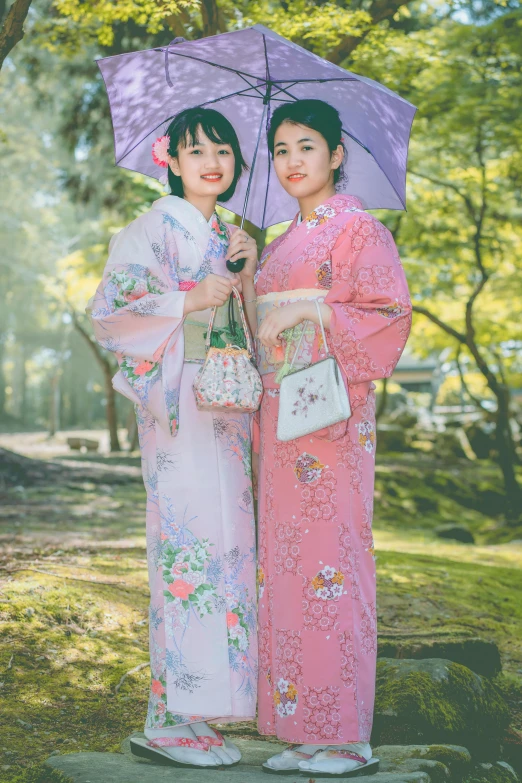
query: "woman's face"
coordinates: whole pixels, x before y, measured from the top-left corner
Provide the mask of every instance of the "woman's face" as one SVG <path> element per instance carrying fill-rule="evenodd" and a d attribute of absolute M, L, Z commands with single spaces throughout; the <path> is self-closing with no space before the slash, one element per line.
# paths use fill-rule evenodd
<path fill-rule="evenodd" d="M 234 177 L 235 159 L 232 147 L 228 144 L 216 144 L 209 139 L 200 126 L 197 131 L 196 142 L 193 146 L 189 140 L 186 147 L 179 145 L 177 157 L 169 157 L 169 165 L 174 174 L 182 179 L 185 197 L 217 197 L 226 191 L 232 184 Z"/>
<path fill-rule="evenodd" d="M 335 151 L 331 153 L 325 138 L 318 132 L 306 126 L 287 122 L 283 122 L 276 131 L 274 143 L 274 167 L 279 180 L 286 191 L 292 196 L 298 199 L 306 198 L 322 191 L 333 185 L 333 172 L 341 165 L 343 157 L 343 149 L 340 144 Z"/>

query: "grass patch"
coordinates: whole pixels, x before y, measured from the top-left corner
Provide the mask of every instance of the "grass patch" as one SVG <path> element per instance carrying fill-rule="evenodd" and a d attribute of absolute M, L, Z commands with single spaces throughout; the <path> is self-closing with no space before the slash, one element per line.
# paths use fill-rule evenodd
<path fill-rule="evenodd" d="M 123 738 L 144 726 L 150 671 L 146 668 L 129 676 L 116 694 L 115 689 L 124 673 L 148 659 L 148 594 L 144 526 L 145 492 L 133 465 L 99 457 L 77 472 L 64 466 L 59 479 L 5 492 L 0 515 L 3 556 L 0 563 L 0 722 L 3 728 L 0 744 L 0 778 L 7 783 L 40 783 L 40 766 L 52 752 L 117 751 Z M 381 461 L 377 475 L 376 522 L 379 630 L 386 632 L 402 630 L 414 632 L 469 631 L 499 644 L 506 673 L 504 682 L 516 729 L 522 722 L 520 712 L 522 656 L 518 634 L 522 619 L 520 602 L 522 546 L 509 543 L 490 545 L 497 519 L 486 515 L 469 498 L 475 492 L 488 491 L 496 475 L 495 466 L 475 466 L 460 473 L 404 456 Z M 432 531 L 436 524 L 465 519 L 482 545 L 466 546 L 434 538 Z M 237 727 L 237 734 L 256 736 L 253 724 Z"/>

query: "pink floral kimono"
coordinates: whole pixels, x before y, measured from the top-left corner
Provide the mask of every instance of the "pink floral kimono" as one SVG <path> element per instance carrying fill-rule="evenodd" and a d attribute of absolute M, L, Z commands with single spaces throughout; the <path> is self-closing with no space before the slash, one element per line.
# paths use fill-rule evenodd
<path fill-rule="evenodd" d="M 336 194 L 299 224 L 296 219 L 285 233 L 266 248 L 257 277 L 258 323 L 271 308 L 303 298 L 324 300 L 333 310 L 327 341 L 340 366 L 349 394 L 353 416 L 345 423 L 290 442 L 277 441 L 278 387 L 273 373 L 281 366 L 282 352 L 259 349 L 259 362 L 265 389 L 260 418 L 259 548 L 259 732 L 293 743 L 336 744 L 370 740 L 374 701 L 376 653 L 376 592 L 372 522 L 376 437 L 374 380 L 390 376 L 405 345 L 411 325 L 411 308 L 405 276 L 391 233 L 376 219 L 363 211 L 357 198 Z M 313 327 L 296 362 L 296 367 L 318 358 L 319 327 Z"/>
<path fill-rule="evenodd" d="M 89 307 L 96 337 L 103 347 L 115 353 L 120 369 L 113 381 L 115 388 L 135 403 L 147 499 L 146 528 L 150 591 L 150 648 L 152 681 L 146 727 L 158 728 L 207 719 L 226 721 L 254 718 L 256 706 L 257 656 L 255 590 L 255 533 L 251 484 L 250 417 L 246 415 L 201 412 L 196 409 L 192 385 L 204 357 L 204 337 L 210 311 L 183 316 L 185 292 L 211 272 L 227 275 L 225 259 L 230 229 L 215 215 L 208 223 L 197 209 L 182 199 L 170 195 L 155 202 L 151 210 L 126 227 L 113 241 L 103 280 Z"/>

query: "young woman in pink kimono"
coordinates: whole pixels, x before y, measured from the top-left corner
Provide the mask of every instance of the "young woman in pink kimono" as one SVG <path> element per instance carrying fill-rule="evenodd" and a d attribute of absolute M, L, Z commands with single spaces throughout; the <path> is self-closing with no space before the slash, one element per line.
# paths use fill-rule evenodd
<path fill-rule="evenodd" d="M 265 391 L 260 414 L 259 529 L 258 549 L 259 619 L 259 731 L 294 744 L 291 748 L 268 759 L 264 769 L 275 773 L 301 769 L 309 773 L 359 776 L 377 771 L 370 747 L 375 685 L 376 645 L 376 592 L 372 526 L 372 514 L 376 442 L 374 380 L 390 376 L 404 348 L 410 329 L 411 309 L 405 277 L 391 233 L 375 218 L 364 211 L 358 198 L 335 194 L 344 156 L 341 122 L 335 109 L 322 101 L 308 100 L 283 105 L 274 112 L 268 137 L 276 174 L 285 190 L 299 201 L 300 212 L 286 232 L 266 248 L 254 282 L 252 261 L 242 273 L 245 301 L 257 298 L 259 364 Z M 348 421 L 290 442 L 277 441 L 278 397 L 283 359 L 289 360 L 288 339 L 295 346 L 304 327 L 305 337 L 294 366 L 298 367 L 322 357 L 319 320 L 314 299 L 319 301 L 329 348 L 336 358 L 349 393 L 352 414 Z M 349 182 L 350 160 L 344 162 Z M 257 317 L 250 304 L 249 319 Z"/>
<path fill-rule="evenodd" d="M 172 194 L 160 199 L 114 238 L 103 279 L 89 309 L 98 342 L 117 356 L 120 369 L 114 379 L 115 388 L 135 403 L 147 498 L 146 529 L 150 591 L 150 632 L 151 688 L 144 740 L 132 740 L 133 753 L 153 759 L 159 756 L 175 765 L 212 766 L 235 763 L 241 758 L 237 747 L 207 725 L 207 720 L 225 722 L 253 719 L 256 707 L 257 661 L 255 589 L 255 543 L 250 454 L 250 419 L 249 415 L 201 412 L 196 408 L 192 385 L 205 356 L 204 339 L 211 307 L 225 304 L 237 279 L 226 270 L 226 260 L 246 257 L 251 265 L 257 258 L 255 242 L 239 229 L 233 235 L 215 212 L 216 201 L 230 198 L 245 165 L 234 130 L 226 118 L 212 110 L 190 109 L 177 116 L 153 147 L 154 162 L 167 168 Z M 225 336 L 228 322 L 218 309 L 217 334 Z"/>

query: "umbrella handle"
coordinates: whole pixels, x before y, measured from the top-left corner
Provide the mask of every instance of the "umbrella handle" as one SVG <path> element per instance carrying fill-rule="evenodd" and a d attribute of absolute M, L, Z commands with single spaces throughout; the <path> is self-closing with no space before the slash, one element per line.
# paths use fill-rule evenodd
<path fill-rule="evenodd" d="M 262 116 L 260 124 L 254 153 L 247 186 L 243 211 L 239 228 L 242 229 L 244 225 L 246 213 L 251 187 L 252 180 L 263 127 L 267 109 L 267 102 L 264 102 Z M 233 273 L 237 273 L 242 271 L 246 262 L 246 258 L 240 258 L 233 262 L 229 261 L 226 262 L 227 269 Z"/>

